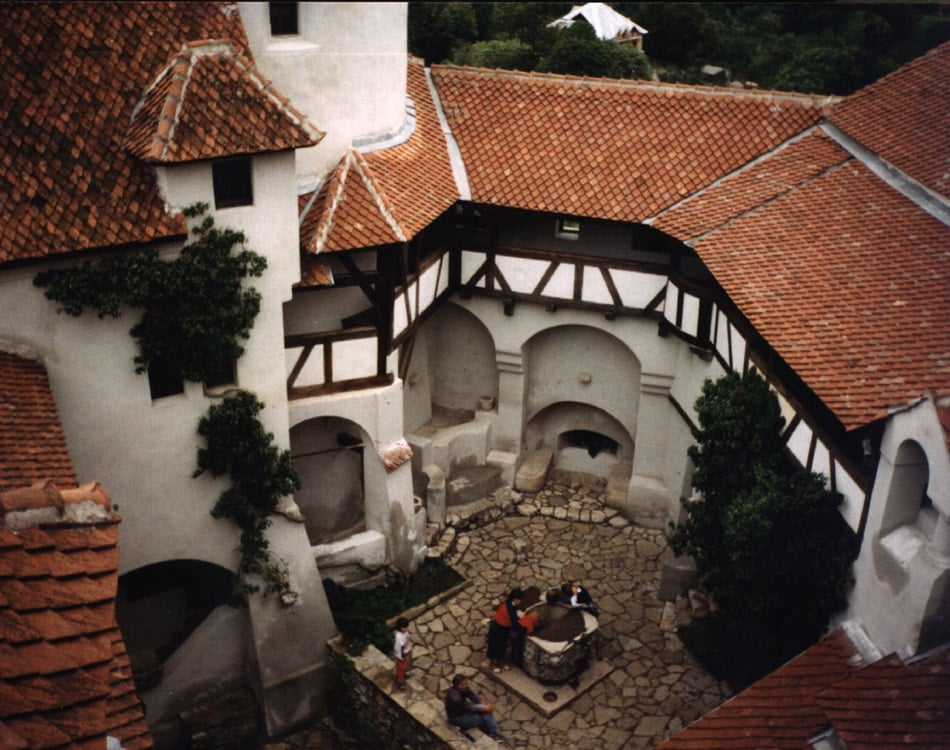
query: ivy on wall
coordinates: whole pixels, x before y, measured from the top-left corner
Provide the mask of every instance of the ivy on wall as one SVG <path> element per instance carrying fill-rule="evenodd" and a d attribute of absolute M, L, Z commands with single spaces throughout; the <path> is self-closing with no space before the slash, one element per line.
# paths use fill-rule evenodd
<path fill-rule="evenodd" d="M 38 274 L 33 283 L 45 289 L 45 296 L 59 304 L 58 310 L 77 317 L 90 308 L 100 317 L 119 317 L 122 306 L 142 310 L 142 317 L 130 331 L 140 347 L 134 361 L 137 373 L 143 373 L 158 360 L 192 382 L 206 382 L 245 353 L 241 341 L 248 339 L 262 299 L 259 292 L 242 284 L 246 278 L 262 276 L 267 260 L 244 246 L 247 238 L 241 231 L 217 228 L 212 218 L 204 215 L 208 205 L 198 203 L 184 211 L 187 217 L 201 220 L 192 230 L 193 239 L 174 260 L 161 260 L 156 250 L 117 256 L 71 268 L 51 270 Z M 286 563 L 270 554 L 264 533 L 280 498 L 301 487 L 288 451 L 279 451 L 258 418 L 263 405 L 253 394 L 238 390 L 210 409 L 197 428 L 207 447 L 199 449 L 194 478 L 208 471 L 213 477 L 230 476 L 231 486 L 221 494 L 211 513 L 214 517 L 231 519 L 240 529 L 241 571 L 244 595 L 261 589 L 247 577 L 258 576 L 264 581 L 264 592 L 278 594 L 286 604 L 297 599 L 289 584 Z"/>
<path fill-rule="evenodd" d="M 237 391 L 210 408 L 208 415 L 199 422 L 198 434 L 206 439 L 206 447 L 198 450 L 198 466 L 193 476 L 197 477 L 207 471 L 214 477 L 230 475 L 231 486 L 221 494 L 211 513 L 215 518 L 230 518 L 241 528 L 242 574 L 259 576 L 263 579 L 266 592 L 279 595 L 285 603 L 292 603 L 296 597 L 289 587 L 286 565 L 270 555 L 264 532 L 270 525 L 270 515 L 274 512 L 281 497 L 291 494 L 301 486 L 299 478 L 292 465 L 289 451 L 280 451 L 273 443 L 273 434 L 265 432 L 258 416 L 264 405 L 252 393 Z M 245 580 L 245 592 L 250 593 L 259 590 L 258 585 L 249 583 Z"/>
<path fill-rule="evenodd" d="M 193 239 L 174 260 L 161 260 L 156 250 L 116 256 L 75 268 L 50 270 L 38 275 L 34 283 L 45 288 L 45 296 L 59 304 L 59 310 L 78 317 L 86 309 L 94 309 L 99 317 L 119 317 L 122 305 L 142 310 L 142 319 L 129 331 L 139 344 L 139 354 L 135 357 L 136 371 L 142 373 L 154 362 L 161 361 L 192 382 L 203 382 L 241 357 L 244 351 L 241 341 L 249 338 L 251 328 L 260 308 L 260 295 L 255 289 L 243 287 L 244 278 L 261 276 L 266 267 L 266 259 L 243 246 L 247 238 L 241 231 L 217 228 L 209 215 L 192 230 Z M 207 208 L 205 203 L 184 210 L 188 218 L 201 218 Z"/>

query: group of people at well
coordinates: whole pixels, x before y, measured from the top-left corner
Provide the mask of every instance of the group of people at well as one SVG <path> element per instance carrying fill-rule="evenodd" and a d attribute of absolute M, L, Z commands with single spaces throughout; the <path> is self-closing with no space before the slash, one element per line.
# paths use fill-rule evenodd
<path fill-rule="evenodd" d="M 516 587 L 510 591 L 504 600 L 497 606 L 489 623 L 486 651 L 490 668 L 497 675 L 513 666 L 519 667 L 523 665 L 526 637 L 535 633 L 544 625 L 542 612 L 529 606 L 539 599 L 539 591 Z M 492 703 L 485 700 L 471 688 L 468 678 L 462 674 L 455 674 L 445 697 L 445 710 L 449 722 L 463 731 L 476 728 L 499 741 L 503 741 Z M 597 617 L 598 611 L 588 591 L 580 583 L 564 583 L 558 588 L 549 588 L 544 598 L 547 604 L 586 611 Z M 398 618 L 394 639 L 394 653 L 396 661 L 396 685 L 399 690 L 405 690 L 406 674 L 410 663 L 412 645 L 408 630 L 408 619 Z"/>

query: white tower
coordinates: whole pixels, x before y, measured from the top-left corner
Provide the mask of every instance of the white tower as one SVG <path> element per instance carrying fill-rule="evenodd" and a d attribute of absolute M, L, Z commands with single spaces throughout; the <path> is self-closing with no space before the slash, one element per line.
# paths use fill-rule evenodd
<path fill-rule="evenodd" d="M 286 3 L 242 2 L 238 4 L 257 66 L 309 121 L 327 134 L 318 146 L 297 151 L 297 182 L 307 188 L 332 169 L 355 140 L 362 142 L 399 133 L 406 117 L 407 3 L 348 3 L 344 2 Z"/>

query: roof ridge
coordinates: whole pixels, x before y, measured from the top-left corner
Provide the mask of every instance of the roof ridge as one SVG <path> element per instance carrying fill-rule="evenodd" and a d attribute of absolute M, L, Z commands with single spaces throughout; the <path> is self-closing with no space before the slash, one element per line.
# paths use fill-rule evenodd
<path fill-rule="evenodd" d="M 364 184 L 377 205 L 383 217 L 400 242 L 407 242 L 406 234 L 401 225 L 394 216 L 395 207 L 389 208 L 389 201 L 384 190 L 375 177 L 367 161 L 358 151 L 352 150 L 357 170 L 363 179 Z"/>
<path fill-rule="evenodd" d="M 245 79 L 258 91 L 276 105 L 294 125 L 301 128 L 315 142 L 322 140 L 326 133 L 317 128 L 298 110 L 291 104 L 289 99 L 276 90 L 271 80 L 264 76 L 252 58 L 243 50 L 227 40 L 215 39 L 204 39 L 184 42 L 179 50 L 145 90 L 133 109 L 130 121 L 130 127 L 134 125 L 139 113 L 151 94 L 171 75 L 171 80 L 160 111 L 152 142 L 144 155 L 147 160 L 165 161 L 174 142 L 174 138 L 188 94 L 188 88 L 195 70 L 204 57 L 223 57 L 239 68 L 240 76 Z"/>
<path fill-rule="evenodd" d="M 334 218 L 339 202 L 342 197 L 345 184 L 350 166 L 350 151 L 347 152 L 338 164 L 332 175 L 326 180 L 327 190 L 327 207 L 317 226 L 312 244 L 314 254 L 321 253 L 332 228 Z"/>
<path fill-rule="evenodd" d="M 50 524 L 93 524 L 114 519 L 111 500 L 99 481 L 91 481 L 74 488 L 59 488 L 50 478 L 25 487 L 0 492 L 0 527 L 15 530 Z"/>
<path fill-rule="evenodd" d="M 835 95 L 815 94 L 782 91 L 771 89 L 751 89 L 676 83 L 639 79 L 622 79 L 529 71 L 512 70 L 496 68 L 482 68 L 451 63 L 443 63 L 430 66 L 433 71 L 442 70 L 482 76 L 531 80 L 539 82 L 555 82 L 581 84 L 625 89 L 634 88 L 657 91 L 691 92 L 706 95 L 737 98 L 772 99 L 782 99 L 826 105 L 840 101 L 843 97 Z"/>

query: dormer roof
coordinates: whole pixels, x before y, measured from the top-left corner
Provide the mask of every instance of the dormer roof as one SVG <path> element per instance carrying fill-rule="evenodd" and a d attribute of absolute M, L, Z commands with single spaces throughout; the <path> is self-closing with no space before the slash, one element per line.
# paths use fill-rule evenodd
<path fill-rule="evenodd" d="M 144 161 L 162 163 L 177 163 L 235 155 L 280 151 L 315 145 L 324 135 L 314 127 L 278 93 L 247 56 L 225 41 L 209 40 L 184 44 L 178 54 L 161 72 L 136 106 L 125 140 L 126 149 Z"/>
<path fill-rule="evenodd" d="M 305 254 L 318 254 L 408 241 L 453 205 L 459 196 L 449 159 L 447 146 L 421 59 L 409 58 L 407 74 L 407 90 L 409 102 L 405 127 L 411 130 L 408 135 L 392 146 L 353 148 L 346 153 L 332 173 L 322 182 L 315 195 L 302 196 L 301 245 Z"/>
<path fill-rule="evenodd" d="M 183 216 L 167 213 L 151 161 L 179 161 L 223 155 L 229 148 L 244 153 L 293 147 L 314 137 L 247 61 L 249 46 L 237 7 L 232 3 L 91 3 L 0 3 L 0 25 L 5 31 L 0 53 L 0 154 L 0 264 L 42 260 L 93 249 L 120 247 L 187 237 Z M 182 108 L 165 123 L 158 116 L 169 113 L 169 96 L 183 92 Z M 222 45 L 219 54 L 205 54 L 214 47 L 194 44 L 194 40 L 215 40 Z M 132 146 L 137 154 L 124 147 L 134 119 Z"/>

